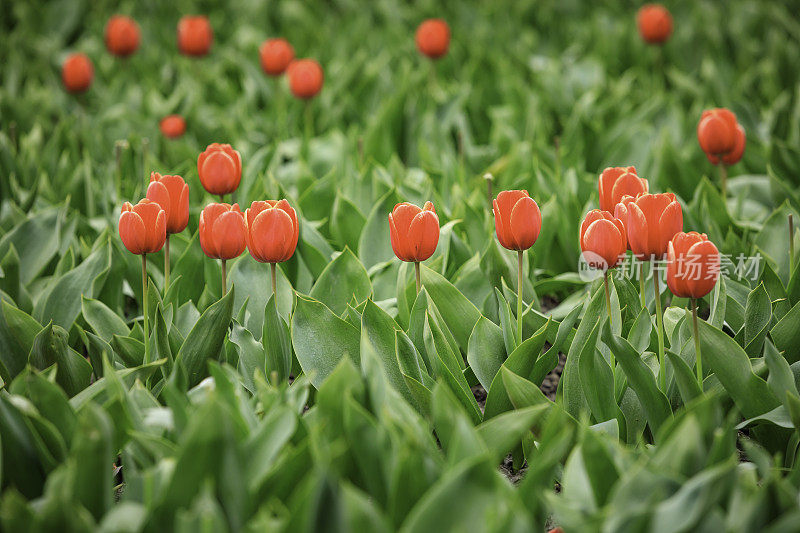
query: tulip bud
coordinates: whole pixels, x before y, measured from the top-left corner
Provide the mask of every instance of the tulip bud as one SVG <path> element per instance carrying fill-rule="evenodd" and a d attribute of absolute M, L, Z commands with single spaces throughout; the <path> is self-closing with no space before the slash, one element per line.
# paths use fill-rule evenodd
<path fill-rule="evenodd" d="M 668 286 L 675 296 L 686 298 L 701 298 L 711 292 L 718 279 L 721 265 L 719 251 L 706 235 L 695 232 L 684 233 L 680 232 L 674 236 L 668 245 L 666 278 Z"/>
<path fill-rule="evenodd" d="M 232 193 L 238 188 L 241 178 L 241 158 L 239 152 L 235 150 L 228 144 L 211 143 L 198 158 L 198 173 L 202 186 L 212 195 L 222 195 Z"/>
<path fill-rule="evenodd" d="M 150 200 L 159 204 L 166 214 L 166 231 L 170 234 L 178 233 L 184 230 L 188 224 L 189 214 L 189 187 L 180 175 L 162 175 L 152 171 L 146 197 Z"/>
<path fill-rule="evenodd" d="M 735 141 L 733 149 L 729 152 L 721 157 L 708 153 L 705 154 L 711 163 L 717 165 L 721 162 L 728 166 L 734 165 L 741 160 L 746 144 L 746 135 L 743 127 L 739 124 L 737 124 L 735 136 Z"/>
<path fill-rule="evenodd" d="M 667 41 L 673 30 L 673 22 L 672 17 L 668 10 L 663 6 L 658 4 L 649 4 L 641 7 L 637 14 L 637 25 L 641 36 L 644 41 L 650 44 L 662 44 Z"/>
<path fill-rule="evenodd" d="M 448 51 L 450 40 L 450 31 L 449 27 L 445 21 L 441 19 L 428 19 L 420 24 L 415 35 L 415 41 L 419 52 L 432 59 L 437 59 L 445 55 Z"/>
<path fill-rule="evenodd" d="M 493 202 L 493 210 L 495 221 L 496 233 L 498 240 L 502 246 L 510 250 L 521 251 L 530 248 L 536 241 L 539 235 L 542 223 L 541 213 L 537 204 L 528 194 L 527 190 L 510 190 L 501 192 Z"/>
<path fill-rule="evenodd" d="M 245 217 L 247 229 L 246 236 L 247 247 L 252 257 L 260 262 L 269 263 L 277 263 L 286 261 L 291 258 L 296 248 L 299 237 L 299 226 L 296 212 L 289 204 L 287 200 L 283 199 L 279 201 L 254 201 L 245 213 Z"/>
<path fill-rule="evenodd" d="M 638 178 L 635 167 L 632 166 L 628 167 L 610 167 L 605 169 L 600 176 L 598 181 L 600 210 L 611 212 L 622 197 L 627 195 L 635 197 L 639 194 L 648 192 L 649 184 L 645 178 Z"/>
<path fill-rule="evenodd" d="M 90 87 L 94 73 L 92 64 L 89 58 L 83 53 L 75 53 L 68 56 L 62 67 L 62 81 L 65 88 L 68 92 L 75 93 L 80 93 L 85 91 Z"/>
<path fill-rule="evenodd" d="M 623 223 L 608 212 L 595 209 L 588 213 L 581 225 L 579 237 L 583 257 L 592 268 L 605 271 L 616 266 L 627 250 L 627 241 Z"/>
<path fill-rule="evenodd" d="M 631 250 L 641 260 L 648 260 L 652 258 L 662 258 L 667 251 L 667 245 L 674 235 L 682 230 L 683 220 L 681 207 L 672 193 L 640 194 L 635 201 L 627 204 L 628 213 L 625 227 Z"/>
<path fill-rule="evenodd" d="M 119 234 L 124 245 L 131 253 L 139 255 L 158 252 L 163 247 L 166 237 L 166 216 L 164 210 L 156 203 L 145 198 L 135 205 L 125 202 L 122 208 L 119 223 Z"/>
<path fill-rule="evenodd" d="M 105 41 L 108 51 L 113 54 L 121 57 L 125 57 L 131 55 L 138 49 L 140 41 L 140 32 L 138 24 L 130 17 L 119 15 L 114 15 L 109 20 L 105 28 Z"/>
<path fill-rule="evenodd" d="M 396 205 L 388 218 L 389 222 L 391 244 L 395 254 L 400 260 L 408 262 L 420 262 L 426 260 L 435 252 L 439 238 L 439 219 L 431 202 L 426 202 L 422 209 L 415 205 L 405 202 Z"/>
<path fill-rule="evenodd" d="M 613 216 L 620 221 L 625 229 L 625 233 L 627 242 L 627 248 L 630 249 L 630 238 L 627 231 L 627 221 L 631 209 L 629 205 L 637 200 L 632 196 L 626 195 L 621 198 L 614 208 Z"/>
<path fill-rule="evenodd" d="M 164 136 L 170 138 L 176 138 L 180 137 L 185 133 L 186 127 L 185 120 L 180 115 L 174 114 L 162 119 L 159 125 L 161 131 Z"/>
<path fill-rule="evenodd" d="M 723 108 L 718 108 L 709 110 L 703 112 L 697 127 L 697 137 L 702 150 L 708 155 L 717 156 L 721 156 L 729 153 L 736 147 L 737 139 L 737 122 L 736 117 L 730 110 Z"/>
<path fill-rule="evenodd" d="M 235 258 L 242 254 L 246 247 L 246 225 L 244 215 L 241 211 L 238 204 L 212 203 L 205 207 L 201 214 L 199 224 L 199 236 L 201 248 L 209 258 L 226 260 Z"/>
<path fill-rule="evenodd" d="M 183 16 L 178 23 L 177 32 L 178 46 L 181 53 L 190 56 L 204 56 L 209 52 L 213 39 L 213 31 L 207 16 Z"/>
<path fill-rule="evenodd" d="M 299 99 L 310 99 L 317 95 L 323 86 L 324 78 L 323 71 L 319 63 L 312 59 L 292 60 L 287 69 L 287 73 L 290 89 L 294 96 Z"/>
<path fill-rule="evenodd" d="M 294 51 L 291 45 L 285 39 L 279 38 L 265 40 L 259 48 L 260 61 L 262 68 L 267 75 L 274 76 L 278 76 L 284 73 L 294 58 Z"/>

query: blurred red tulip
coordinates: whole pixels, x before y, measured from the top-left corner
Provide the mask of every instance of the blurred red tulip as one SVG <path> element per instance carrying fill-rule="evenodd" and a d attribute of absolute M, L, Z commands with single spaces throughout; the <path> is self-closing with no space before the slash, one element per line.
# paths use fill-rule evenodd
<path fill-rule="evenodd" d="M 203 56 L 209 53 L 213 39 L 213 31 L 209 21 L 208 17 L 200 15 L 195 16 L 185 16 L 180 19 L 177 28 L 177 32 L 178 46 L 181 53 L 191 56 Z"/>
<path fill-rule="evenodd" d="M 296 98 L 303 99 L 308 99 L 312 98 L 318 94 L 323 86 L 324 78 L 323 71 L 319 63 L 312 59 L 302 59 L 292 61 L 287 68 L 287 74 L 291 91 Z"/>
<path fill-rule="evenodd" d="M 65 88 L 68 92 L 75 93 L 80 93 L 86 91 L 90 86 L 93 79 L 94 70 L 90 60 L 84 53 L 75 53 L 68 56 L 62 66 L 62 80 Z"/>
<path fill-rule="evenodd" d="M 260 61 L 262 68 L 267 75 L 274 76 L 278 76 L 284 73 L 294 58 L 294 50 L 288 41 L 282 38 L 275 38 L 264 41 L 259 49 Z"/>
<path fill-rule="evenodd" d="M 159 125 L 162 133 L 165 137 L 172 138 L 179 138 L 185 133 L 186 127 L 186 123 L 182 116 L 175 114 L 166 117 L 161 120 Z"/>
<path fill-rule="evenodd" d="M 702 150 L 709 156 L 723 156 L 733 151 L 737 143 L 737 121 L 736 117 L 730 110 L 723 108 L 718 108 L 707 110 L 703 112 L 697 127 L 697 137 Z"/>
<path fill-rule="evenodd" d="M 138 49 L 140 41 L 140 32 L 138 24 L 131 18 L 123 15 L 114 15 L 109 20 L 105 28 L 105 41 L 108 51 L 113 54 L 121 57 L 125 57 L 131 55 Z"/>
<path fill-rule="evenodd" d="M 673 22 L 672 17 L 668 10 L 663 6 L 658 4 L 649 4 L 641 7 L 637 14 L 637 25 L 641 36 L 644 41 L 651 44 L 662 44 L 668 40 L 673 30 Z"/>
<path fill-rule="evenodd" d="M 441 19 L 428 19 L 421 23 L 416 31 L 415 38 L 416 45 L 420 53 L 425 55 L 432 59 L 437 59 L 445 55 L 448 51 L 450 40 L 450 31 L 449 27 L 445 21 Z"/>
<path fill-rule="evenodd" d="M 211 143 L 198 157 L 198 173 L 202 185 L 210 194 L 221 195 L 232 193 L 238 188 L 241 178 L 241 158 L 239 152 L 235 150 L 228 144 Z"/>

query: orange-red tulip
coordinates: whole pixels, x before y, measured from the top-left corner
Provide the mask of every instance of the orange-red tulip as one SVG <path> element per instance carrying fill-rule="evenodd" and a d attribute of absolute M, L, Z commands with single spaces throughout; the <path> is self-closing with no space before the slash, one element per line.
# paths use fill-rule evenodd
<path fill-rule="evenodd" d="M 667 41 L 673 30 L 673 22 L 672 17 L 668 10 L 663 6 L 658 4 L 649 4 L 641 7 L 637 14 L 637 25 L 641 36 L 644 41 L 651 44 L 661 44 Z"/>
<path fill-rule="evenodd" d="M 165 137 L 172 138 L 176 138 L 180 137 L 185 133 L 186 127 L 186 123 L 182 116 L 175 114 L 166 117 L 161 120 L 159 125 L 162 133 Z"/>
<path fill-rule="evenodd" d="M 318 62 L 312 59 L 300 59 L 291 61 L 287 69 L 287 73 L 290 89 L 292 93 L 296 98 L 303 99 L 308 99 L 312 98 L 318 94 L 323 86 L 324 78 L 323 71 Z"/>
<path fill-rule="evenodd" d="M 510 190 L 501 192 L 493 202 L 493 210 L 495 221 L 496 233 L 498 240 L 502 246 L 510 250 L 520 251 L 528 249 L 536 242 L 541 230 L 542 221 L 540 209 L 535 201 L 531 198 L 526 190 Z"/>
<path fill-rule="evenodd" d="M 163 247 L 166 237 L 166 214 L 159 204 L 145 198 L 135 205 L 131 205 L 128 201 L 123 204 L 119 221 L 119 234 L 124 245 L 131 253 L 139 255 L 158 252 Z"/>
<path fill-rule="evenodd" d="M 682 230 L 683 221 L 682 208 L 672 193 L 662 193 L 660 194 L 640 194 L 635 201 L 627 204 L 628 213 L 625 227 L 631 250 L 642 260 L 648 260 L 652 257 L 658 259 L 662 258 L 667 251 L 667 245 L 674 235 Z"/>
<path fill-rule="evenodd" d="M 428 19 L 421 23 L 418 28 L 415 35 L 415 41 L 419 52 L 433 59 L 437 59 L 445 55 L 448 51 L 450 40 L 450 31 L 449 27 L 445 21 L 441 19 Z"/>
<path fill-rule="evenodd" d="M 208 192 L 215 195 L 222 195 L 232 193 L 238 188 L 241 178 L 241 158 L 239 152 L 235 150 L 228 144 L 211 143 L 198 158 L 198 172 L 201 183 Z"/>
<path fill-rule="evenodd" d="M 634 197 L 641 193 L 647 193 L 649 187 L 647 179 L 638 177 L 636 170 L 633 166 L 627 167 L 610 167 L 605 169 L 601 174 L 598 181 L 600 210 L 612 212 L 623 196 L 628 195 Z"/>
<path fill-rule="evenodd" d="M 426 260 L 435 252 L 439 238 L 439 220 L 432 203 L 428 200 L 422 209 L 415 205 L 405 202 L 397 204 L 388 217 L 389 223 L 391 244 L 395 254 L 400 260 L 408 262 L 420 262 Z"/>
<path fill-rule="evenodd" d="M 729 110 L 724 108 L 711 109 L 703 112 L 697 127 L 697 137 L 702 150 L 708 155 L 713 156 L 723 156 L 733 151 L 737 143 L 737 120 L 735 114 Z"/>
<path fill-rule="evenodd" d="M 711 163 L 717 165 L 721 162 L 728 166 L 738 163 L 742 159 L 746 144 L 746 135 L 743 127 L 739 124 L 737 124 L 735 138 L 734 148 L 729 152 L 721 157 L 712 154 L 706 153 L 707 157 Z"/>
<path fill-rule="evenodd" d="M 278 76 L 284 73 L 294 58 L 294 51 L 289 42 L 282 38 L 273 38 L 263 42 L 259 49 L 260 60 L 261 66 L 265 73 L 271 76 Z"/>
<path fill-rule="evenodd" d="M 146 196 L 149 200 L 158 203 L 165 212 L 166 220 L 166 231 L 170 234 L 178 233 L 184 230 L 188 224 L 189 214 L 189 187 L 180 175 L 162 175 L 157 172 L 152 172 Z"/>
<path fill-rule="evenodd" d="M 199 224 L 199 237 L 202 250 L 209 258 L 226 260 L 235 258 L 242 254 L 246 247 L 246 240 L 247 230 L 244 216 L 238 204 L 212 203 L 205 207 L 201 214 Z"/>
<path fill-rule="evenodd" d="M 204 56 L 209 52 L 213 39 L 213 31 L 208 18 L 205 16 L 198 15 L 196 16 L 185 16 L 180 19 L 177 28 L 177 32 L 178 46 L 181 53 L 191 56 Z"/>
<path fill-rule="evenodd" d="M 297 246 L 299 235 L 299 226 L 296 213 L 287 200 L 283 199 L 279 201 L 254 201 L 245 213 L 245 218 L 247 227 L 246 238 L 247 247 L 253 258 L 260 262 L 269 263 L 277 263 L 286 261 L 291 258 Z"/>
<path fill-rule="evenodd" d="M 62 67 L 62 79 L 64 86 L 68 92 L 75 93 L 80 93 L 86 91 L 90 86 L 93 79 L 94 70 L 90 60 L 84 53 L 75 53 L 68 56 Z"/>
<path fill-rule="evenodd" d="M 140 41 L 140 32 L 138 24 L 131 18 L 123 15 L 114 15 L 109 20 L 105 28 L 105 43 L 109 52 L 120 57 L 125 57 L 131 55 L 138 49 Z"/>
<path fill-rule="evenodd" d="M 616 266 L 627 250 L 627 240 L 623 223 L 606 211 L 595 209 L 588 213 L 581 225 L 579 237 L 581 249 L 585 260 L 593 269 L 607 270 Z"/>
<path fill-rule="evenodd" d="M 685 233 L 681 232 L 674 236 L 668 245 L 667 261 L 668 260 L 666 277 L 669 288 L 677 297 L 692 298 L 701 298 L 711 292 L 717 281 L 720 271 L 720 255 L 716 246 L 705 235 L 694 232 Z"/>
<path fill-rule="evenodd" d="M 630 249 L 630 240 L 627 231 L 627 222 L 630 209 L 630 204 L 635 202 L 636 198 L 625 194 L 614 207 L 613 216 L 620 221 L 625 229 L 625 233 L 627 241 L 627 248 Z"/>

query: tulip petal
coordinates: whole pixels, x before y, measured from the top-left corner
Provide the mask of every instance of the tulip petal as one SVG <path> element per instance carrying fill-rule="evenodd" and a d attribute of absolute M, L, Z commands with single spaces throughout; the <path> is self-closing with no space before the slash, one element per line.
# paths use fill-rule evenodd
<path fill-rule="evenodd" d="M 280 209 L 267 209 L 257 216 L 250 231 L 251 253 L 257 261 L 274 263 L 281 262 L 288 252 L 294 232 L 291 219 L 287 213 Z"/>
<path fill-rule="evenodd" d="M 134 212 L 130 211 L 126 211 L 121 214 L 119 221 L 119 234 L 124 245 L 131 253 L 139 255 L 145 252 L 146 239 L 145 232 L 145 226 L 140 216 Z"/>
<path fill-rule="evenodd" d="M 429 210 L 425 210 L 416 215 L 412 221 L 409 229 L 408 236 L 409 247 L 413 250 L 413 261 L 423 261 L 427 259 L 434 253 L 438 243 L 440 230 L 438 217 L 435 212 Z"/>
<path fill-rule="evenodd" d="M 529 248 L 534 244 L 538 237 L 541 229 L 541 214 L 538 206 L 532 198 L 526 196 L 517 201 L 511 212 L 510 221 L 511 234 L 513 235 L 517 250 L 525 250 Z"/>
<path fill-rule="evenodd" d="M 147 188 L 146 198 L 160 206 L 164 211 L 168 219 L 169 218 L 171 210 L 170 194 L 166 186 L 160 181 L 151 181 Z"/>
<path fill-rule="evenodd" d="M 212 234 L 216 247 L 218 255 L 221 259 L 232 259 L 239 256 L 244 250 L 246 246 L 245 238 L 246 230 L 243 214 L 232 211 L 227 211 L 217 218 L 213 226 Z"/>

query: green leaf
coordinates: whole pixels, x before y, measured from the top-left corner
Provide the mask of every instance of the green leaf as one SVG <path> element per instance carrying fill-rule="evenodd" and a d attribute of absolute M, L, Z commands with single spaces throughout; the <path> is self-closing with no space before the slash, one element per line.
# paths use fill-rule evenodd
<path fill-rule="evenodd" d="M 354 365 L 359 366 L 360 342 L 359 330 L 337 316 L 325 305 L 313 299 L 298 294 L 296 307 L 292 319 L 292 343 L 300 366 L 317 389 L 335 368 L 343 357 L 348 357 Z"/>
<path fill-rule="evenodd" d="M 702 395 L 702 391 L 695 375 L 692 370 L 684 360 L 678 355 L 671 351 L 667 350 L 666 355 L 672 365 L 673 371 L 678 389 L 684 404 L 690 403 L 693 399 Z"/>
<path fill-rule="evenodd" d="M 745 416 L 749 418 L 768 412 L 777 406 L 779 402 L 772 393 L 764 380 L 753 373 L 749 358 L 742 348 L 729 336 L 703 321 L 698 321 L 702 357 L 704 362 L 708 363 L 720 382 Z"/>
<path fill-rule="evenodd" d="M 258 370 L 265 379 L 266 377 L 265 372 L 266 362 L 265 353 L 261 343 L 254 340 L 252 334 L 238 323 L 234 321 L 232 330 L 230 336 L 230 341 L 235 344 L 238 356 L 238 369 L 243 377 L 244 385 L 249 391 L 254 392 L 255 388 L 254 376 Z"/>
<path fill-rule="evenodd" d="M 608 362 L 598 349 L 597 342 L 601 327 L 607 322 L 601 321 L 597 323 L 579 355 L 578 367 L 581 384 L 590 410 L 597 422 L 602 422 L 616 418 L 618 409 L 614 394 L 614 381 L 613 372 Z"/>
<path fill-rule="evenodd" d="M 89 403 L 82 408 L 79 415 L 76 429 L 75 440 L 71 453 L 75 461 L 71 470 L 72 477 L 70 487 L 77 501 L 91 513 L 99 521 L 113 504 L 112 475 L 98 476 L 99 472 L 107 472 L 114 459 L 112 444 L 113 425 L 105 411 L 97 405 Z"/>
<path fill-rule="evenodd" d="M 488 390 L 493 380 L 506 358 L 506 346 L 503 341 L 505 336 L 502 329 L 485 317 L 481 316 L 474 328 L 469 340 L 467 354 L 467 359 L 473 372 L 483 387 Z"/>
<path fill-rule="evenodd" d="M 469 338 L 475 325 L 482 315 L 477 307 L 462 294 L 449 281 L 439 274 L 423 265 L 421 268 L 422 272 L 422 282 L 430 298 L 436 305 L 447 327 L 452 333 L 460 348 L 466 352 L 468 348 Z"/>
<path fill-rule="evenodd" d="M 748 295 L 747 302 L 745 309 L 744 340 L 745 350 L 749 356 L 753 357 L 760 356 L 764 341 L 772 316 L 772 307 L 770 298 L 762 282 Z"/>
<path fill-rule="evenodd" d="M 123 320 L 103 303 L 97 300 L 81 296 L 81 306 L 83 317 L 99 337 L 109 343 L 112 337 L 116 335 L 123 337 L 130 335 L 130 331 Z"/>
<path fill-rule="evenodd" d="M 288 325 L 278 313 L 274 297 L 270 297 L 265 308 L 262 336 L 262 343 L 266 357 L 266 370 L 268 375 L 276 371 L 279 382 L 285 381 L 291 373 L 292 361 L 291 340 Z"/>
<path fill-rule="evenodd" d="M 326 305 L 336 314 L 340 316 L 345 311 L 348 301 L 354 296 L 359 303 L 365 300 L 372 294 L 372 286 L 366 270 L 349 248 L 345 248 L 338 256 L 325 267 L 310 292 L 311 297 Z"/>
<path fill-rule="evenodd" d="M 62 328 L 55 325 L 51 322 L 36 335 L 29 356 L 30 365 L 43 370 L 54 364 L 57 364 L 56 380 L 69 396 L 73 396 L 88 386 L 92 368 L 89 362 L 69 347 L 68 342 L 68 333 Z"/>
<path fill-rule="evenodd" d="M 4 235 L 0 241 L 0 257 L 4 257 L 12 245 L 17 249 L 20 261 L 20 277 L 23 285 L 27 285 L 37 277 L 58 252 L 61 228 L 66 212 L 66 207 L 51 208 L 30 216 L 27 220 Z"/>
<path fill-rule="evenodd" d="M 602 318 L 605 304 L 603 291 L 601 287 L 585 302 L 583 316 L 569 350 L 564 368 L 559 384 L 559 389 L 563 391 L 563 400 L 566 411 L 574 417 L 579 417 L 581 412 L 586 409 L 588 405 L 581 384 L 578 365 L 580 354 L 585 348 L 588 341 L 596 340 L 596 335 L 592 338 L 594 327 Z"/>
<path fill-rule="evenodd" d="M 641 403 L 653 434 L 656 435 L 663 423 L 667 421 L 672 415 L 669 401 L 662 391 L 658 388 L 654 374 L 627 340 L 610 332 L 610 328 L 606 326 L 603 330 L 603 339 L 615 355 L 619 365 L 624 371 L 628 381 L 628 385 L 633 389 Z M 642 309 L 638 318 L 649 316 L 647 309 Z"/>
<path fill-rule="evenodd" d="M 204 312 L 187 336 L 176 357 L 175 367 L 181 367 L 186 374 L 190 388 L 198 383 L 204 377 L 207 359 L 217 359 L 223 347 L 223 342 L 231 322 L 233 310 L 234 290 L 230 290 L 226 296 L 213 304 Z"/>
<path fill-rule="evenodd" d="M 800 302 L 792 307 L 790 311 L 774 325 L 770 331 L 770 335 L 775 345 L 785 356 L 790 363 L 800 360 Z"/>
<path fill-rule="evenodd" d="M 24 368 L 27 363 L 30 351 L 37 333 L 42 329 L 41 325 L 29 315 L 17 308 L 12 306 L 4 300 L 0 299 L 0 378 L 9 382 Z"/>
<path fill-rule="evenodd" d="M 475 427 L 478 434 L 483 440 L 490 453 L 492 462 L 498 463 L 514 447 L 519 443 L 523 436 L 527 434 L 538 420 L 550 409 L 550 405 L 545 404 L 526 407 L 503 413 Z"/>

